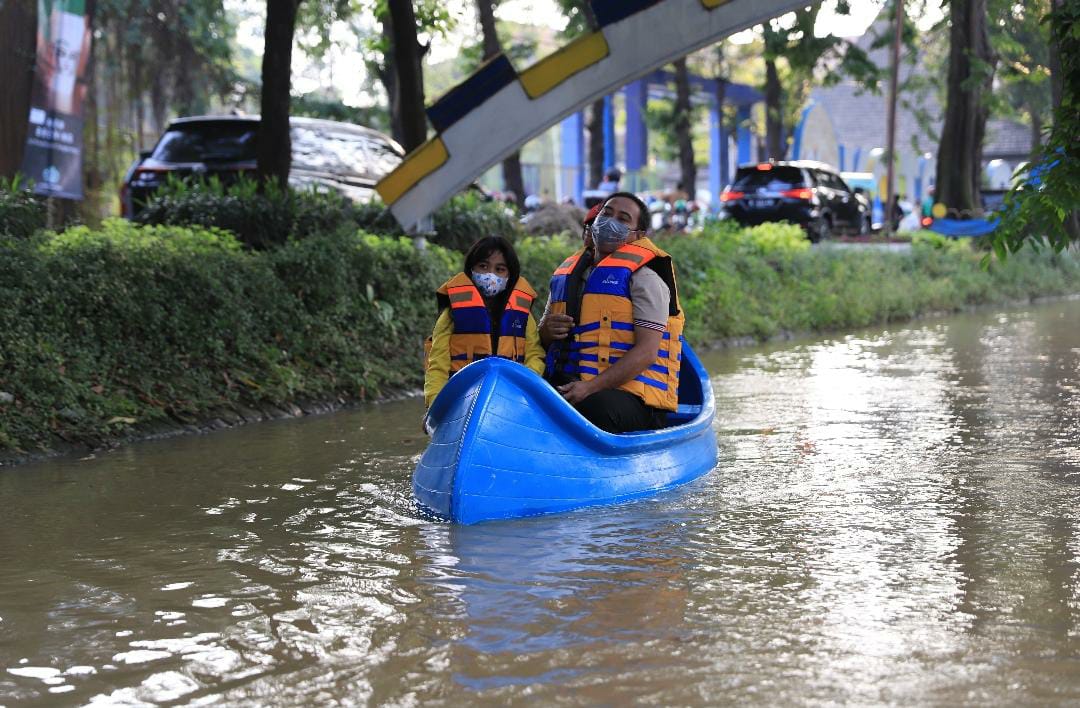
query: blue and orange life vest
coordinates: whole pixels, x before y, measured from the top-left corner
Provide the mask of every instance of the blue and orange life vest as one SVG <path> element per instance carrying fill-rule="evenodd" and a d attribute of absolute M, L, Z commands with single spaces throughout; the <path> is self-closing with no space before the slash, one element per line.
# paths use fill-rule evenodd
<path fill-rule="evenodd" d="M 472 362 L 493 355 L 491 317 L 480 293 L 469 276 L 460 272 L 440 287 L 436 292 L 440 311 L 449 306 L 453 324 L 453 333 L 450 338 L 450 375 Z M 495 355 L 521 363 L 525 363 L 527 323 L 536 294 L 524 277 L 519 277 L 509 296 L 501 318 Z"/>
<path fill-rule="evenodd" d="M 631 295 L 631 277 L 639 269 L 648 265 L 666 282 L 670 292 L 669 314 L 656 360 L 644 372 L 618 387 L 640 397 L 647 405 L 664 410 L 676 410 L 678 403 L 678 383 L 681 360 L 681 336 L 684 324 L 671 257 L 646 237 L 624 245 L 598 263 L 582 287 L 583 274 L 590 262 L 582 250 L 565 260 L 552 275 L 550 312 L 560 314 L 570 314 L 578 324 L 572 330 L 573 339 L 549 348 L 546 374 L 549 378 L 558 371 L 579 375 L 582 380 L 592 379 L 608 368 L 633 347 L 635 341 Z M 577 291 L 581 293 L 580 310 L 575 313 L 574 302 Z"/>

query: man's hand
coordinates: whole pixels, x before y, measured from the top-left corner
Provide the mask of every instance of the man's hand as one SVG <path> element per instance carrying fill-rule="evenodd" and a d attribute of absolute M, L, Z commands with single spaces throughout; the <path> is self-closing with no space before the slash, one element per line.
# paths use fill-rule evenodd
<path fill-rule="evenodd" d="M 552 341 L 566 339 L 574 325 L 573 318 L 565 314 L 552 314 L 545 316 L 540 324 L 540 332 L 541 340 L 546 344 Z"/>
<path fill-rule="evenodd" d="M 597 391 L 592 383 L 595 379 L 588 381 L 576 381 L 557 387 L 557 389 L 570 404 L 575 405 L 591 395 Z"/>

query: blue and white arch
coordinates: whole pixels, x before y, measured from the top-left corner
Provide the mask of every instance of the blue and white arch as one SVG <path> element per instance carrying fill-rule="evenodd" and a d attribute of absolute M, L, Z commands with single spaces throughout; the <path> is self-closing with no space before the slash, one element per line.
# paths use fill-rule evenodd
<path fill-rule="evenodd" d="M 400 166 L 378 183 L 377 190 L 400 224 L 410 232 L 453 194 L 526 142 L 576 110 L 656 68 L 729 35 L 804 5 L 806 0 L 590 0 L 600 29 L 575 39 L 555 53 L 518 72 L 503 54 L 494 58 L 428 108 L 427 114 L 437 134 L 408 155 Z"/>

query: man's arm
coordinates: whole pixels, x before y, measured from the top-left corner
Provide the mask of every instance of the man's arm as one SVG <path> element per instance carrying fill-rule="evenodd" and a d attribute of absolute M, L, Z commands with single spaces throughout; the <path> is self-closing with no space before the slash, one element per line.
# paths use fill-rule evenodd
<path fill-rule="evenodd" d="M 642 269 L 635 273 L 631 281 L 634 324 L 634 346 L 621 358 L 598 376 L 587 381 L 575 382 L 557 388 L 568 401 L 575 404 L 588 396 L 601 390 L 618 387 L 642 373 L 657 360 L 667 319 L 670 294 L 667 286 L 657 274 L 648 269 Z"/>
<path fill-rule="evenodd" d="M 616 388 L 639 375 L 655 362 L 662 340 L 663 332 L 650 328 L 634 326 L 635 344 L 629 351 L 610 367 L 588 381 L 575 381 L 557 388 L 567 401 L 574 404 L 601 390 Z"/>
<path fill-rule="evenodd" d="M 551 299 L 549 294 L 543 315 L 538 323 L 540 342 L 546 350 L 553 341 L 566 339 L 574 325 L 574 320 L 569 315 L 551 313 Z"/>

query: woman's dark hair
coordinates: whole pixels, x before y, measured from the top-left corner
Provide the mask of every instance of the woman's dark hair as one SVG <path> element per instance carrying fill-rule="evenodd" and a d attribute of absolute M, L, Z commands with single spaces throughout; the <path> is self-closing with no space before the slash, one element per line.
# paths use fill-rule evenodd
<path fill-rule="evenodd" d="M 613 198 L 620 197 L 629 199 L 635 203 L 639 209 L 639 217 L 635 228 L 643 232 L 648 232 L 651 222 L 651 217 L 647 205 L 636 195 L 630 192 L 621 191 L 610 194 L 604 201 L 605 207 Z"/>
<path fill-rule="evenodd" d="M 504 256 L 508 270 L 508 282 L 507 287 L 503 294 L 508 295 L 516 283 L 520 275 L 520 264 L 515 251 L 509 241 L 502 237 L 496 236 L 482 237 L 474 243 L 465 255 L 464 264 L 464 273 L 471 277 L 473 267 L 481 261 L 489 257 L 493 252 L 498 251 Z"/>

